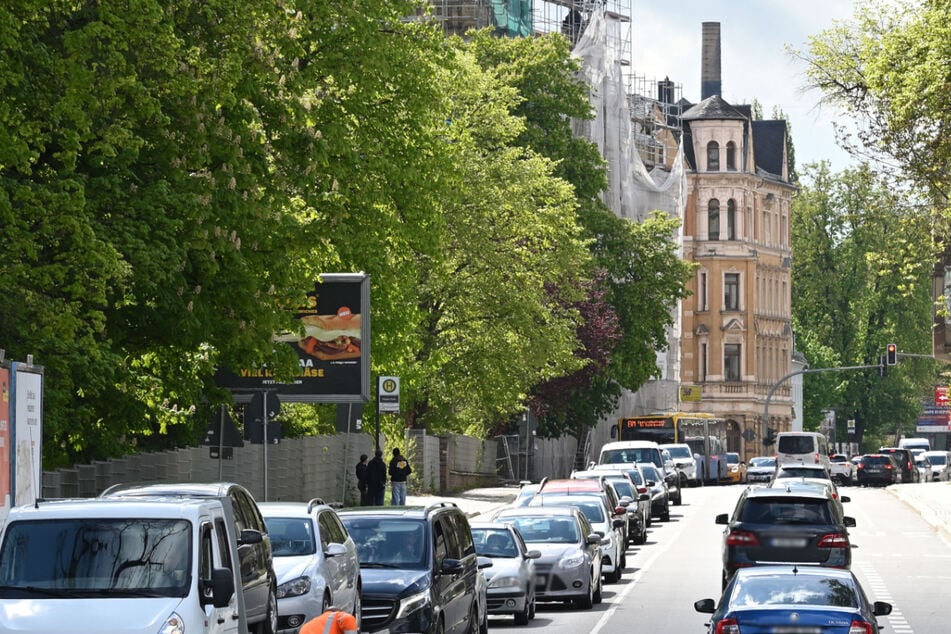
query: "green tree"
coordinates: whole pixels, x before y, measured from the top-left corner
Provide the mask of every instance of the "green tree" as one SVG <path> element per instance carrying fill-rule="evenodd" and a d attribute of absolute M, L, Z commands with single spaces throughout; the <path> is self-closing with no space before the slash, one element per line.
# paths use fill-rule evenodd
<path fill-rule="evenodd" d="M 901 351 L 920 352 L 930 348 L 930 263 L 924 256 L 930 230 L 928 219 L 898 184 L 881 179 L 865 165 L 833 175 L 826 163 L 804 166 L 805 184 L 794 202 L 792 218 L 792 240 L 795 257 L 792 286 L 793 323 L 797 334 L 797 346 L 806 356 L 812 368 L 877 364 L 887 342 L 897 342 Z M 804 417 L 806 427 L 816 428 L 823 409 L 836 409 L 843 419 L 858 414 L 867 435 L 894 432 L 897 425 L 909 425 L 920 410 L 922 395 L 933 377 L 934 365 L 926 360 L 909 359 L 890 369 L 887 378 L 879 378 L 877 369 L 858 372 L 820 373 L 805 376 Z"/>

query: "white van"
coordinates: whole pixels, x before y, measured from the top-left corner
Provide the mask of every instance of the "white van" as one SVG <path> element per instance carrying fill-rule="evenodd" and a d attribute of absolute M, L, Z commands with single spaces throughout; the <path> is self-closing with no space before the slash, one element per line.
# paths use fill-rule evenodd
<path fill-rule="evenodd" d="M 220 500 L 156 498 L 102 498 L 47 501 L 12 508 L 0 534 L 0 632 L 95 632 L 103 634 L 179 631 L 207 634 L 238 634 L 247 630 L 241 584 L 238 545 L 263 538 L 258 532 L 245 529 L 239 539 L 232 531 L 230 512 Z"/>
<path fill-rule="evenodd" d="M 898 448 L 910 449 L 913 453 L 918 453 L 922 451 L 931 451 L 930 441 L 926 438 L 902 438 L 899 442 Z"/>
<path fill-rule="evenodd" d="M 790 464 L 822 464 L 827 470 L 831 470 L 828 443 L 824 434 L 816 432 L 779 432 L 776 437 L 776 453 L 777 465 Z"/>

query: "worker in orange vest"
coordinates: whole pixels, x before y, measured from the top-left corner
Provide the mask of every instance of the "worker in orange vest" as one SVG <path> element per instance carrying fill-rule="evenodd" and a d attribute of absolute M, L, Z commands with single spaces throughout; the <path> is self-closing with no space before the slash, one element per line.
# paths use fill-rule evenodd
<path fill-rule="evenodd" d="M 300 629 L 299 634 L 358 634 L 358 628 L 356 618 L 352 615 L 346 612 L 342 611 L 336 606 L 330 606 L 325 612 L 304 624 Z"/>

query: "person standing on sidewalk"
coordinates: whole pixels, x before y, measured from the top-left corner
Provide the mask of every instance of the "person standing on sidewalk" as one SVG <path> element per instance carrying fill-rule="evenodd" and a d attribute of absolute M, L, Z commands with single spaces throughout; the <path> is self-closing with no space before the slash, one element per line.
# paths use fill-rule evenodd
<path fill-rule="evenodd" d="M 368 505 L 382 506 L 384 503 L 384 498 L 387 475 L 387 467 L 385 462 L 382 457 L 383 453 L 381 449 L 377 448 L 375 452 L 374 456 L 367 464 L 366 476 Z"/>
<path fill-rule="evenodd" d="M 389 465 L 389 474 L 391 481 L 392 492 L 391 503 L 394 506 L 406 505 L 407 482 L 407 478 L 413 472 L 405 456 L 401 455 L 400 448 L 393 448 L 393 456 Z"/>
<path fill-rule="evenodd" d="M 360 493 L 360 505 L 365 506 L 369 505 L 369 500 L 367 486 L 367 466 L 368 456 L 365 454 L 361 454 L 360 459 L 355 468 L 358 489 Z"/>

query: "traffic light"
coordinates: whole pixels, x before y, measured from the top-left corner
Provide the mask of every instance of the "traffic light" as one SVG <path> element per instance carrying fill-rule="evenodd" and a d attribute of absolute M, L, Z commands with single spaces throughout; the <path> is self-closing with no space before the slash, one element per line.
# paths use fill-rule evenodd
<path fill-rule="evenodd" d="M 898 354 L 897 345 L 893 343 L 886 344 L 886 365 L 896 365 L 897 363 Z"/>
<path fill-rule="evenodd" d="M 878 372 L 880 377 L 887 377 L 888 371 L 888 367 L 886 363 L 885 355 L 880 355 L 879 359 Z"/>
<path fill-rule="evenodd" d="M 764 446 L 768 447 L 772 446 L 775 442 L 775 430 L 771 428 L 767 428 L 766 433 L 762 441 Z"/>

